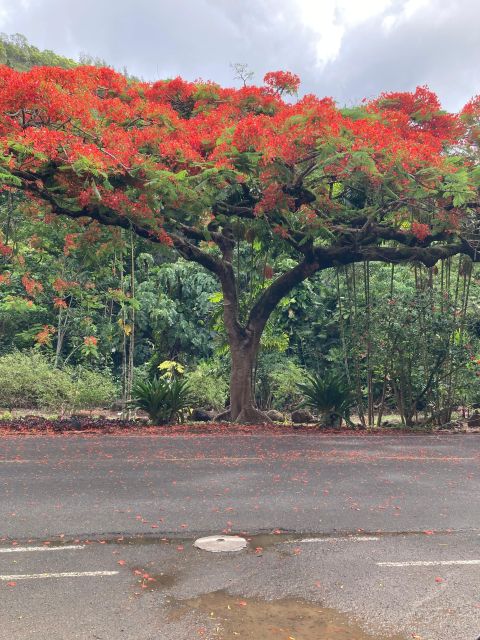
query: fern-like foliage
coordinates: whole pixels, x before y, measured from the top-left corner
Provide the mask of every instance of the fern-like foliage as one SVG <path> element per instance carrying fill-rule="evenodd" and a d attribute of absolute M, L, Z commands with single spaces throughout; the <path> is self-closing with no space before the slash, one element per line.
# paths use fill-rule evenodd
<path fill-rule="evenodd" d="M 148 414 L 150 421 L 154 424 L 168 424 L 183 418 L 192 401 L 190 388 L 187 382 L 178 378 L 168 379 L 156 377 L 150 380 L 135 383 L 132 390 L 132 399 L 131 404 L 132 408 L 140 409 L 144 411 Z"/>
<path fill-rule="evenodd" d="M 297 384 L 298 388 L 304 397 L 301 406 L 306 406 L 321 414 L 326 417 L 337 417 L 345 419 L 350 424 L 350 409 L 355 403 L 354 397 L 346 379 L 343 375 L 335 372 L 328 372 L 321 374 L 311 374 L 307 376 L 305 381 Z"/>

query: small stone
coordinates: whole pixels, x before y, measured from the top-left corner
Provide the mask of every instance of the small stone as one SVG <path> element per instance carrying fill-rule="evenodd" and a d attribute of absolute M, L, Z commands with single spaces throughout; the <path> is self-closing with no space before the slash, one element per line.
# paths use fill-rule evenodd
<path fill-rule="evenodd" d="M 291 417 L 292 422 L 296 424 L 309 423 L 313 422 L 314 420 L 313 416 L 308 410 L 304 409 L 297 409 L 296 411 L 292 412 Z"/>
<path fill-rule="evenodd" d="M 210 411 L 200 408 L 194 409 L 191 415 L 191 420 L 195 422 L 209 422 L 213 420 L 215 416 L 215 412 Z"/>
<path fill-rule="evenodd" d="M 267 410 L 266 414 L 272 421 L 277 422 L 284 422 L 284 415 L 280 412 L 276 410 L 273 409 L 268 411 Z"/>

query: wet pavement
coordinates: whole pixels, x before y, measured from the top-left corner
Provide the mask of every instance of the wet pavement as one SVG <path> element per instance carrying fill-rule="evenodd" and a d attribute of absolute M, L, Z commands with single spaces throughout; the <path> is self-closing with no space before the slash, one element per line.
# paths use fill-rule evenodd
<path fill-rule="evenodd" d="M 308 436 L 292 437 L 109 437 L 5 438 L 0 445 L 0 639 L 93 639 L 178 640 L 244 638 L 295 640 L 475 640 L 480 633 L 480 439 L 475 436 L 392 437 L 385 438 Z M 245 534 L 249 548 L 236 553 L 213 554 L 193 548 L 195 537 L 222 533 Z"/>
<path fill-rule="evenodd" d="M 171 620 L 179 619 L 184 615 L 191 612 L 208 617 L 209 626 L 213 626 L 211 637 L 225 640 L 236 637 L 248 640 L 277 640 L 281 638 L 287 640 L 384 640 L 380 636 L 367 634 L 358 626 L 336 611 L 295 599 L 282 599 L 269 602 L 234 597 L 222 591 L 218 591 L 195 598 L 171 603 L 174 608 L 170 616 Z"/>

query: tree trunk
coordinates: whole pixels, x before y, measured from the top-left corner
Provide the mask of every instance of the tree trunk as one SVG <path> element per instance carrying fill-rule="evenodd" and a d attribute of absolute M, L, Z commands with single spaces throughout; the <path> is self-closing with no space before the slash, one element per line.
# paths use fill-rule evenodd
<path fill-rule="evenodd" d="M 217 274 L 222 284 L 224 321 L 229 343 L 231 358 L 230 409 L 219 415 L 217 419 L 229 419 L 236 422 L 255 424 L 270 423 L 269 417 L 255 407 L 253 373 L 259 348 L 261 335 L 271 314 L 281 299 L 301 282 L 318 270 L 319 265 L 316 261 L 300 263 L 277 278 L 260 296 L 251 309 L 246 322 L 242 323 L 240 319 L 237 285 L 232 263 L 234 243 L 230 237 L 225 235 L 219 245 L 224 258 L 221 268 L 217 268 Z"/>
<path fill-rule="evenodd" d="M 250 339 L 234 340 L 231 346 L 231 368 L 230 391 L 230 417 L 232 421 L 243 423 L 260 423 L 269 422 L 269 418 L 255 407 L 253 380 L 253 373 L 259 346 L 259 341 Z"/>

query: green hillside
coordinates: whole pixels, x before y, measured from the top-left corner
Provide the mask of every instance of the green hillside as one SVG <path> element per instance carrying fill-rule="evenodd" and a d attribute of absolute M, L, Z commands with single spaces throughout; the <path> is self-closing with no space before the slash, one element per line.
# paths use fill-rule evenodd
<path fill-rule="evenodd" d="M 0 34 L 0 64 L 4 64 L 17 70 L 24 71 L 29 69 L 34 66 L 58 66 L 64 68 L 72 68 L 78 64 L 76 61 L 59 55 L 50 50 L 41 50 L 29 43 L 25 36 L 18 34 L 9 35 L 5 34 Z"/>

